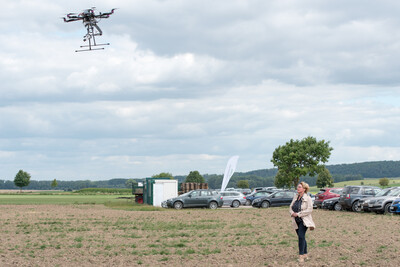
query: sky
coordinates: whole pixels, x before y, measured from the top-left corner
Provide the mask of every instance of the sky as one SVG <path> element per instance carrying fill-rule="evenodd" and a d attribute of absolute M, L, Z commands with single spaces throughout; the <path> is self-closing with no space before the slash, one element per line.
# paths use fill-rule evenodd
<path fill-rule="evenodd" d="M 400 159 L 400 2 L 396 1 L 247 0 L 116 0 L 110 1 L 0 0 L 1 9 L 0 28 L 0 179 L 12 181 L 20 168 L 30 173 L 33 180 L 102 180 L 114 178 L 145 178 L 164 171 L 181 176 L 197 169 L 201 174 L 222 174 L 230 156 L 239 155 L 236 171 L 243 172 L 274 167 L 271 161 L 273 150 L 291 140 L 313 136 L 319 140 L 329 141 L 333 149 L 328 165 L 336 164 Z M 71 12 L 78 12 L 94 6 L 97 11 L 108 12 L 113 8 L 118 8 L 112 16 L 98 23 L 104 34 L 96 39 L 100 43 L 111 43 L 104 50 L 74 53 L 83 42 L 86 31 L 81 22 L 64 23 L 62 17 Z"/>

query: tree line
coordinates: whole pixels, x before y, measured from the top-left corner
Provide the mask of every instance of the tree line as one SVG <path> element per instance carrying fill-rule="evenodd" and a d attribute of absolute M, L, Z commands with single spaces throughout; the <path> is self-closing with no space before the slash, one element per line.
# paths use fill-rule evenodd
<path fill-rule="evenodd" d="M 326 169 L 330 172 L 332 179 L 334 183 L 343 181 L 358 180 L 365 178 L 385 178 L 400 177 L 400 161 L 375 161 L 373 162 L 368 162 L 348 164 L 330 165 L 326 165 Z M 29 185 L 23 188 L 27 190 L 50 190 L 54 189 L 61 190 L 77 190 L 85 188 L 130 188 L 132 180 L 136 182 L 141 182 L 145 178 L 112 178 L 114 179 L 95 181 L 88 180 L 66 181 L 57 179 L 46 181 L 30 180 Z M 227 187 L 237 187 L 238 182 L 244 180 L 248 181 L 249 188 L 274 186 L 275 179 L 278 169 L 276 168 L 263 169 L 246 172 L 236 172 L 232 177 Z M 204 181 L 208 183 L 209 187 L 215 189 L 221 187 L 223 176 L 222 174 L 203 174 Z M 0 189 L 20 189 L 15 185 L 14 181 L 0 179 Z M 316 185 L 318 176 L 311 177 L 307 175 L 300 178 L 312 186 Z M 179 183 L 184 182 L 189 175 L 174 176 L 169 173 L 162 173 L 160 177 L 168 174 L 170 178 L 177 179 Z M 195 171 L 191 174 L 196 177 L 199 173 Z M 54 180 L 56 181 L 58 185 L 54 186 Z"/>

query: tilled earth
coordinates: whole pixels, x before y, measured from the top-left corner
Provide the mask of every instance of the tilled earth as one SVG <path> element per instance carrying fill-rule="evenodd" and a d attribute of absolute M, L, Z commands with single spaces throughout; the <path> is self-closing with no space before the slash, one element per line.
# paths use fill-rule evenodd
<path fill-rule="evenodd" d="M 111 209 L 101 205 L 0 205 L 0 266 L 186 266 L 297 266 L 297 236 L 291 226 L 288 208 L 253 209 L 249 208 L 210 210 L 206 209 L 196 209 L 153 211 L 127 211 Z M 303 266 L 400 266 L 400 216 L 314 210 L 313 217 L 317 227 L 314 231 L 307 231 L 307 239 L 310 259 Z"/>

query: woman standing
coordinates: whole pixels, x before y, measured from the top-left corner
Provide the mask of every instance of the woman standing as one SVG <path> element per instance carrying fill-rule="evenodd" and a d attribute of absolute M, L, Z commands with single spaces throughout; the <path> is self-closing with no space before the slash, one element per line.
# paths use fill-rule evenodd
<path fill-rule="evenodd" d="M 304 262 L 305 259 L 308 259 L 307 252 L 307 244 L 305 236 L 307 229 L 314 230 L 315 226 L 311 214 L 313 210 L 313 206 L 311 197 L 307 193 L 309 189 L 309 185 L 304 182 L 300 182 L 297 187 L 297 193 L 293 199 L 290 206 L 290 212 L 292 219 L 292 224 L 298 236 L 299 256 L 299 262 Z"/>

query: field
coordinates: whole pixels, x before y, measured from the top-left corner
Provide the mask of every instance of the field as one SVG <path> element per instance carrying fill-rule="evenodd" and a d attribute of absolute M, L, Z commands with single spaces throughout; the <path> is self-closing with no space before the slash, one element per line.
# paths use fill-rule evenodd
<path fill-rule="evenodd" d="M 7 266 L 181 266 L 297 266 L 297 238 L 291 226 L 287 208 L 275 208 L 265 209 L 243 208 L 236 209 L 226 208 L 216 210 L 200 209 L 171 210 L 142 206 L 142 210 L 127 200 L 103 199 L 105 204 L 82 204 L 72 203 L 60 205 L 50 204 L 36 200 L 38 204 L 4 204 L 5 197 L 0 194 L 0 212 L 0 231 L 2 241 L 0 245 L 0 266 Z M 310 260 L 304 266 L 399 266 L 400 237 L 398 228 L 400 216 L 314 210 L 313 215 L 318 229 L 307 233 Z M 100 202 L 100 196 L 85 196 L 88 203 Z"/>

